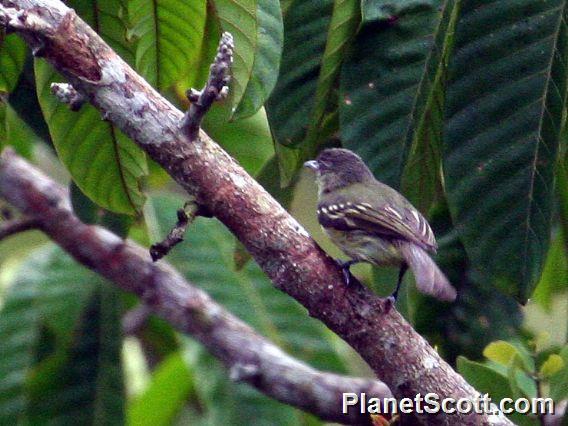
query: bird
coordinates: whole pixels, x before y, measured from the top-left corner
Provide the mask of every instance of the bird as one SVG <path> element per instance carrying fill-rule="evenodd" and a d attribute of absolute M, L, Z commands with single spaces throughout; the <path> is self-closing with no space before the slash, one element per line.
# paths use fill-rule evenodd
<path fill-rule="evenodd" d="M 359 156 L 350 150 L 341 148 L 331 148 L 321 151 L 315 160 L 305 161 L 304 166 L 315 171 L 318 190 L 317 216 L 319 223 L 332 242 L 342 250 L 351 260 L 345 261 L 337 260 L 343 271 L 345 281 L 348 285 L 351 275 L 349 267 L 362 261 L 378 266 L 399 266 L 398 284 L 390 297 L 396 302 L 403 278 L 408 268 L 412 270 L 419 291 L 443 301 L 454 301 L 457 295 L 456 290 L 429 255 L 436 253 L 437 244 L 433 231 L 424 216 L 402 195 L 394 189 L 376 179 L 370 170 Z"/>

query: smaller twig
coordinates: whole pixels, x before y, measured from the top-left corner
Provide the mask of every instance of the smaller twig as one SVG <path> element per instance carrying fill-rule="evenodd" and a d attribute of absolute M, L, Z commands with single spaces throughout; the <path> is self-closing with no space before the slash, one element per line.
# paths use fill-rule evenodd
<path fill-rule="evenodd" d="M 169 251 L 178 244 L 183 241 L 185 232 L 187 228 L 198 213 L 199 208 L 195 201 L 187 201 L 183 208 L 177 211 L 177 216 L 178 220 L 175 226 L 170 231 L 165 239 L 159 243 L 153 244 L 150 248 L 150 254 L 154 263 L 169 253 Z"/>
<path fill-rule="evenodd" d="M 0 241 L 6 238 L 15 234 L 20 233 L 25 231 L 39 228 L 39 222 L 37 219 L 27 218 L 20 218 L 18 219 L 13 219 L 1 222 L 0 223 Z"/>
<path fill-rule="evenodd" d="M 81 107 L 87 100 L 84 95 L 77 91 L 71 84 L 65 83 L 51 83 L 51 91 L 57 98 L 60 102 L 68 104 L 72 111 L 78 111 Z"/>
<path fill-rule="evenodd" d="M 210 68 L 208 80 L 204 87 L 201 91 L 191 88 L 185 93 L 190 102 L 190 106 L 185 114 L 181 124 L 182 131 L 188 136 L 190 141 L 196 140 L 203 117 L 215 101 L 221 100 L 227 97 L 229 90 L 228 85 L 230 81 L 229 69 L 233 61 L 234 40 L 232 35 L 228 32 L 224 32 L 221 38 L 216 56 L 214 61 Z"/>
<path fill-rule="evenodd" d="M 121 322 L 123 334 L 127 336 L 134 336 L 138 334 L 142 329 L 146 323 L 149 317 L 152 312 L 151 308 L 145 303 L 142 303 L 130 310 L 124 315 Z"/>

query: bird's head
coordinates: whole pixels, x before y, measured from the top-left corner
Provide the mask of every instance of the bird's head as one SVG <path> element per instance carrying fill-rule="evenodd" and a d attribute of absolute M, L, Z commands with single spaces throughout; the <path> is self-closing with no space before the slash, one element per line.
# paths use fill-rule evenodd
<path fill-rule="evenodd" d="M 358 155 L 347 149 L 334 148 L 323 150 L 315 160 L 308 161 L 303 165 L 315 171 L 320 192 L 325 193 L 348 186 L 355 183 L 363 183 L 374 178 L 372 173 Z"/>

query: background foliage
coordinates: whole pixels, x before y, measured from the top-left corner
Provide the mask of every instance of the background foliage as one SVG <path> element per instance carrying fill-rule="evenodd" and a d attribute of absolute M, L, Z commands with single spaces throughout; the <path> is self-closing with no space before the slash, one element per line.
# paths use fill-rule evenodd
<path fill-rule="evenodd" d="M 221 31 L 231 31 L 236 47 L 230 98 L 209 113 L 203 127 L 313 233 L 316 239 L 335 256 L 340 255 L 317 230 L 313 178 L 300 172 L 300 165 L 324 147 L 342 145 L 360 153 L 378 178 L 403 192 L 431 221 L 441 246 L 436 260 L 460 292 L 456 303 L 449 305 L 423 298 L 407 285 L 399 307 L 415 326 L 474 386 L 495 398 L 544 395 L 559 401 L 568 399 L 568 158 L 566 142 L 567 46 L 567 0 L 390 0 L 72 0 L 67 2 L 134 68 L 181 109 L 185 107 L 184 89 L 203 86 Z M 230 383 L 223 368 L 196 344 L 154 317 L 136 338 L 121 335 L 120 316 L 137 302 L 80 266 L 38 233 L 31 232 L 0 242 L 0 424 L 18 422 L 40 424 L 68 422 L 150 424 L 320 424 L 315 418 L 268 399 L 246 386 Z M 83 220 L 98 223 L 147 245 L 164 237 L 184 199 L 172 181 L 129 140 L 88 105 L 73 113 L 49 94 L 49 83 L 62 80 L 44 61 L 34 60 L 19 37 L 0 33 L 0 147 L 9 145 L 71 187 L 74 208 Z M 276 290 L 227 231 L 212 219 L 198 219 L 189 230 L 186 241 L 172 252 L 168 261 L 225 306 L 290 353 L 321 369 L 359 375 L 370 375 L 353 352 L 289 298 Z M 388 294 L 396 272 L 361 266 L 354 272 L 379 293 Z M 542 419 L 515 414 L 511 419 L 520 424 L 538 424 Z"/>

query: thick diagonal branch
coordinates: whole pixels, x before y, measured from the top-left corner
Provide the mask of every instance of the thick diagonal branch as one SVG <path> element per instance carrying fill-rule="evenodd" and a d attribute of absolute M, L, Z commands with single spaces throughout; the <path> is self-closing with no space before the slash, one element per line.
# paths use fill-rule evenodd
<path fill-rule="evenodd" d="M 228 369 L 233 380 L 247 382 L 269 396 L 312 413 L 326 420 L 346 423 L 371 424 L 368 415 L 362 415 L 359 408 L 353 406 L 347 415 L 342 413 L 342 392 L 366 393 L 381 398 L 390 397 L 391 393 L 386 385 L 374 380 L 344 377 L 329 373 L 321 373 L 289 356 L 211 299 L 206 293 L 191 285 L 172 267 L 164 263 L 157 264 L 152 262 L 146 249 L 131 242 L 125 241 L 101 227 L 83 224 L 71 210 L 66 190 L 41 173 L 11 151 L 6 149 L 0 156 L 0 197 L 5 199 L 41 225 L 42 230 L 79 262 L 99 273 L 125 290 L 138 295 L 144 302 L 144 306 L 162 317 L 181 332 L 191 334 L 208 348 L 210 352 L 223 362 Z"/>
<path fill-rule="evenodd" d="M 386 313 L 388 303 L 361 286 L 345 287 L 340 269 L 317 245 L 298 222 L 293 218 L 223 150 L 202 131 L 191 142 L 181 129 L 183 114 L 162 97 L 128 66 L 94 31 L 58 0 L 0 0 L 0 4 L 24 9 L 28 18 L 18 20 L 14 28 L 35 49 L 42 45 L 42 54 L 59 71 L 108 119 L 121 129 L 154 159 L 184 188 L 234 233 L 277 287 L 299 301 L 313 317 L 318 318 L 353 347 L 391 389 L 396 397 L 414 398 L 417 394 L 436 393 L 441 398 L 476 398 L 477 392 L 439 356 L 433 348 L 393 309 Z M 428 424 L 449 424 L 466 425 L 489 424 L 488 415 L 439 414 L 433 415 L 422 414 L 421 420 Z M 505 418 L 494 419 L 494 424 L 511 424 Z"/>

